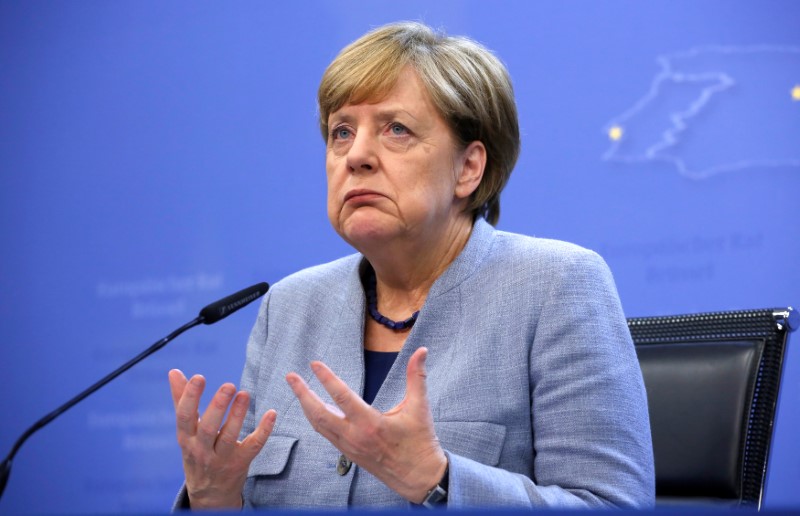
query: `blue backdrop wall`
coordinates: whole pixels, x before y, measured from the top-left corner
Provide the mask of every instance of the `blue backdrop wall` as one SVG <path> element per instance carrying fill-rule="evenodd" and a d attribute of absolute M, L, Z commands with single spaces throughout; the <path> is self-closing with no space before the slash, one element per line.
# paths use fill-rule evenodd
<path fill-rule="evenodd" d="M 259 280 L 275 281 L 296 270 L 352 252 L 329 227 L 325 213 L 324 147 L 316 125 L 315 92 L 320 75 L 339 49 L 369 29 L 390 21 L 413 19 L 478 39 L 506 62 L 516 83 L 524 150 L 503 198 L 501 229 L 572 241 L 602 253 L 614 272 L 627 315 L 634 316 L 786 305 L 800 302 L 800 242 L 796 229 L 800 206 L 800 6 L 794 2 L 669 1 L 405 2 L 401 5 L 345 0 L 334 2 L 4 1 L 0 1 L 0 336 L 0 415 L 0 453 L 5 454 L 26 426 L 193 316 L 206 303 Z M 166 511 L 183 478 L 166 375 L 171 367 L 205 374 L 211 386 L 238 380 L 254 306 L 219 325 L 194 330 L 33 436 L 18 455 L 0 512 Z M 800 354 L 790 346 L 768 479 L 767 507 L 800 506 L 800 414 Z"/>

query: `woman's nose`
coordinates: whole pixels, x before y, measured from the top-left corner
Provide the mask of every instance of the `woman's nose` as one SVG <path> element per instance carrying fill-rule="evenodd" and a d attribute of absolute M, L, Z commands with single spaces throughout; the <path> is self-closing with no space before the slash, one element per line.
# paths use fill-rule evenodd
<path fill-rule="evenodd" d="M 347 156 L 347 163 L 348 167 L 351 172 L 367 171 L 374 171 L 377 167 L 376 140 L 363 132 L 357 133 L 349 150 Z"/>

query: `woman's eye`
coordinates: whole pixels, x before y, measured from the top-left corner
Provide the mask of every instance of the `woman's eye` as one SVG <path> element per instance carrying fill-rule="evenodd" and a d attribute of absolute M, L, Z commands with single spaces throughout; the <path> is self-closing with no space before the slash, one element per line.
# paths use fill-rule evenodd
<path fill-rule="evenodd" d="M 405 135 L 409 132 L 407 128 L 401 124 L 397 123 L 395 123 L 391 125 L 390 130 L 392 134 L 393 135 L 397 136 L 401 136 Z"/>
<path fill-rule="evenodd" d="M 335 129 L 332 132 L 332 136 L 334 140 L 348 139 L 352 133 L 348 128 L 344 127 L 333 128 Z"/>

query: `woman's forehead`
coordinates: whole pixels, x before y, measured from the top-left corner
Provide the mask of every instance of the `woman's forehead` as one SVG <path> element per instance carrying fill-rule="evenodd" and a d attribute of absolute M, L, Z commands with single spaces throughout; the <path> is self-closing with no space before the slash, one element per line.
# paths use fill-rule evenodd
<path fill-rule="evenodd" d="M 388 113 L 405 111 L 412 115 L 420 110 L 435 109 L 430 94 L 417 73 L 413 68 L 408 67 L 399 73 L 395 82 L 384 86 L 379 90 L 369 91 L 365 89 L 355 89 L 344 103 L 329 114 L 329 118 L 358 106 L 375 106 L 382 112 Z"/>

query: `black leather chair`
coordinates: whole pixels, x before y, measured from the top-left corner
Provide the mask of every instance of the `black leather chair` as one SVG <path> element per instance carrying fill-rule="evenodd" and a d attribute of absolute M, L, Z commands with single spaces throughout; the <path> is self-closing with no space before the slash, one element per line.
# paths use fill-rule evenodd
<path fill-rule="evenodd" d="M 800 315 L 791 308 L 780 308 L 659 317 L 628 318 L 628 323 L 637 351 L 647 391 L 655 457 L 657 505 L 687 504 L 694 505 L 716 504 L 760 508 L 783 360 L 788 333 L 800 325 Z"/>

